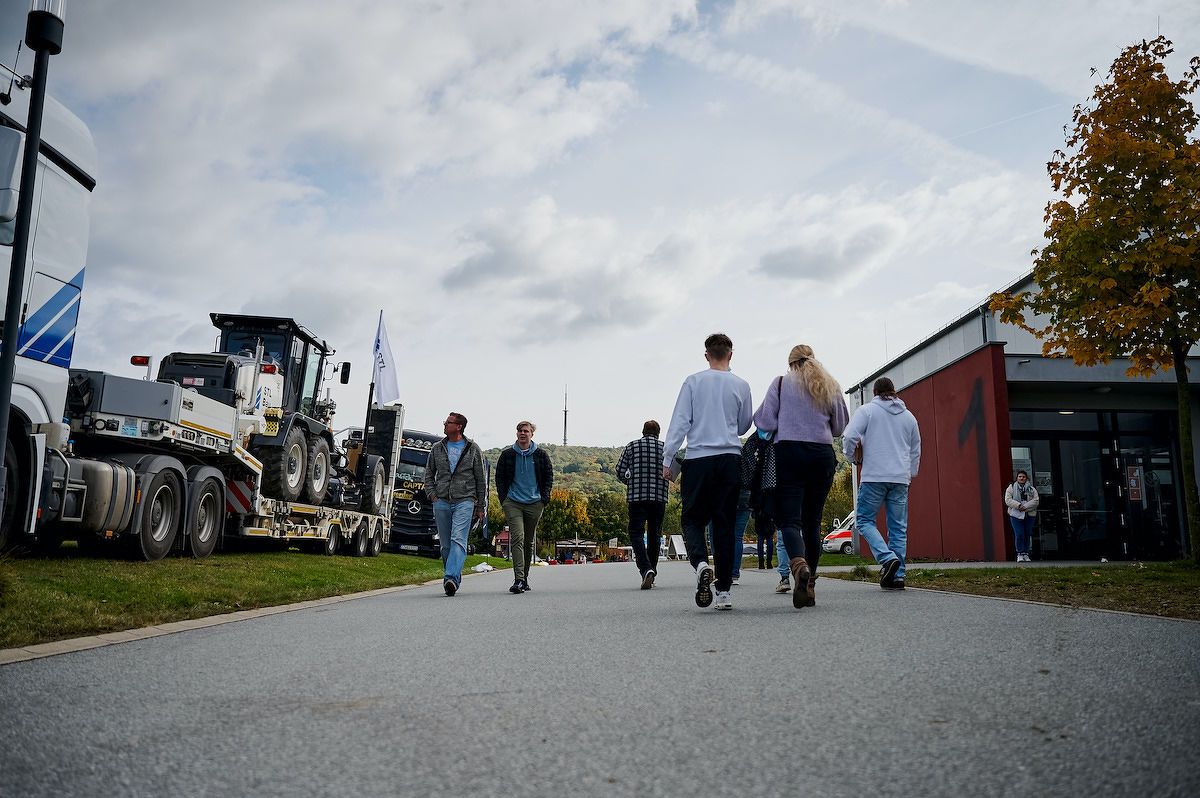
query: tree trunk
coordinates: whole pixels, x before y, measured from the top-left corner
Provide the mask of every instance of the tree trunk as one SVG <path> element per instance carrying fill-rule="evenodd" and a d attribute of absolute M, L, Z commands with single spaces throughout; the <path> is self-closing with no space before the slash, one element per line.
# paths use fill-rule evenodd
<path fill-rule="evenodd" d="M 1192 430 L 1192 419 L 1190 395 L 1186 361 L 1188 349 L 1187 345 L 1176 339 L 1171 341 L 1171 350 L 1176 378 L 1180 444 L 1181 470 L 1183 478 L 1188 534 L 1193 562 L 1200 565 L 1200 492 L 1197 487 Z"/>

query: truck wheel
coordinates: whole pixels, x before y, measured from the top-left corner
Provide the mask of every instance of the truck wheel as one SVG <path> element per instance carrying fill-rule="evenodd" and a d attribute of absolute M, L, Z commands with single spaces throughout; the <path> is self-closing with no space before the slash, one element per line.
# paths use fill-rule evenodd
<path fill-rule="evenodd" d="M 845 542 L 841 547 L 841 553 L 845 555 L 853 554 L 852 544 L 849 542 Z"/>
<path fill-rule="evenodd" d="M 324 555 L 331 556 L 337 552 L 339 546 L 341 534 L 341 528 L 333 524 L 330 529 L 322 550 Z"/>
<path fill-rule="evenodd" d="M 386 476 L 384 467 L 381 458 L 373 457 L 368 463 L 368 467 L 364 482 L 360 510 L 368 514 L 378 514 L 384 501 L 386 486 Z"/>
<path fill-rule="evenodd" d="M 148 487 L 142 494 L 142 513 L 140 521 L 140 529 L 135 552 L 148 562 L 162 559 L 170 550 L 174 542 L 179 528 L 183 505 L 183 490 L 178 476 L 172 470 L 163 470 L 154 475 Z"/>
<path fill-rule="evenodd" d="M 369 528 L 368 523 L 364 520 L 359 526 L 355 533 L 353 541 L 353 556 L 358 557 L 362 557 L 366 555 L 369 544 Z"/>
<path fill-rule="evenodd" d="M 371 536 L 367 552 L 367 556 L 371 557 L 375 557 L 379 555 L 382 549 L 382 539 L 383 535 L 381 526 L 377 526 L 375 534 Z"/>
<path fill-rule="evenodd" d="M 317 505 L 322 504 L 329 486 L 331 454 L 328 443 L 322 437 L 309 437 L 307 444 L 308 452 L 303 491 L 305 502 Z"/>
<path fill-rule="evenodd" d="M 272 498 L 293 502 L 299 499 L 305 482 L 307 450 L 304 434 L 299 428 L 293 427 L 286 436 L 283 447 L 272 447 L 261 450 L 263 467 L 262 479 L 264 494 Z"/>
<path fill-rule="evenodd" d="M 4 465 L 6 470 L 5 483 L 5 494 L 0 523 L 0 550 L 4 549 L 9 540 L 11 530 L 15 527 L 18 503 L 18 494 L 21 481 L 15 449 L 11 441 L 6 439 L 4 453 Z"/>
<path fill-rule="evenodd" d="M 198 490 L 195 515 L 191 520 L 191 525 L 188 530 L 188 548 L 193 558 L 200 559 L 208 557 L 213 551 L 219 538 L 223 523 L 224 513 L 220 486 L 214 477 L 203 480 Z"/>

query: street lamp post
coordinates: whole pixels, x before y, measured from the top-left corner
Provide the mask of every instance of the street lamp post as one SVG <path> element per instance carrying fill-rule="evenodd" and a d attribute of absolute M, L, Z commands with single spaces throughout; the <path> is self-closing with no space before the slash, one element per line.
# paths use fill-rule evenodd
<path fill-rule="evenodd" d="M 0 446 L 6 447 L 20 323 L 21 309 L 38 156 L 40 144 L 49 56 L 60 54 L 64 27 L 64 0 L 34 0 L 27 18 L 25 41 L 35 54 L 20 183 L 2 339 L 0 339 Z M 8 480 L 7 469 L 0 455 L 0 509 L 5 505 Z"/>

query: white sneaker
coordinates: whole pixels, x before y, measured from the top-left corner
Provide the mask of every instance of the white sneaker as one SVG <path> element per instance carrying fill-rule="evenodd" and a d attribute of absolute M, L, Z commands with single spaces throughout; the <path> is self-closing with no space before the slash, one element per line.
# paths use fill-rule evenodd
<path fill-rule="evenodd" d="M 715 595 L 714 606 L 715 610 L 732 610 L 732 604 L 730 594 L 728 591 L 716 591 Z"/>

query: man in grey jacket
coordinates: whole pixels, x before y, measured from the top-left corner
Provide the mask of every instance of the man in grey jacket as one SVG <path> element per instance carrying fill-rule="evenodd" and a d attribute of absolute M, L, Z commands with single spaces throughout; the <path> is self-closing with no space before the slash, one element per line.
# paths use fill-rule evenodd
<path fill-rule="evenodd" d="M 444 424 L 445 437 L 432 446 L 428 457 L 425 478 L 425 492 L 432 503 L 444 568 L 444 591 L 447 596 L 454 596 L 461 583 L 461 574 L 467 553 L 467 541 L 472 519 L 482 520 L 487 508 L 487 479 L 482 453 L 478 445 L 463 435 L 468 419 L 460 413 L 450 412 Z"/>
<path fill-rule="evenodd" d="M 898 397 L 892 380 L 885 377 L 874 382 L 874 400 L 857 410 L 843 433 L 843 449 L 847 457 L 857 461 L 856 450 L 861 442 L 861 464 L 860 481 L 856 504 L 856 523 L 859 533 L 880 565 L 881 587 L 885 589 L 904 589 L 909 483 L 917 474 L 920 458 L 920 436 L 917 420 Z M 881 506 L 885 508 L 888 536 L 886 543 L 874 523 Z"/>

